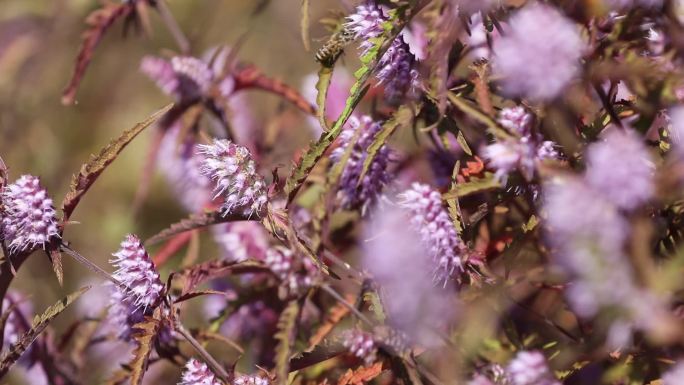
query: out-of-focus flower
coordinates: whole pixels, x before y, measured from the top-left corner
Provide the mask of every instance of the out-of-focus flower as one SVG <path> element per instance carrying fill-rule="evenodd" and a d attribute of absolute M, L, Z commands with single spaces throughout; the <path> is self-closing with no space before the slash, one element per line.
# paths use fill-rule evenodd
<path fill-rule="evenodd" d="M 618 10 L 626 10 L 630 8 L 640 7 L 647 8 L 652 8 L 661 7 L 664 1 L 660 0 L 603 0 L 604 4 L 611 9 Z"/>
<path fill-rule="evenodd" d="M 463 271 L 462 258 L 466 248 L 457 233 L 449 215 L 443 204 L 441 194 L 426 184 L 413 183 L 411 187 L 400 195 L 400 206 L 408 211 L 411 225 L 420 235 L 423 246 L 427 248 L 433 264 L 434 281 L 446 283 L 455 273 L 459 274 Z"/>
<path fill-rule="evenodd" d="M 349 93 L 350 89 L 354 82 L 353 77 L 343 68 L 336 67 L 328 90 L 326 104 L 326 118 L 330 120 L 334 120 L 338 118 L 345 106 Z M 318 81 L 318 73 L 313 73 L 308 75 L 303 79 L 301 87 L 302 93 L 308 102 L 315 105 L 317 96 L 316 85 Z M 307 120 L 312 130 L 313 134 L 317 137 L 323 132 L 317 119 L 309 116 Z"/>
<path fill-rule="evenodd" d="M 474 375 L 472 379 L 468 383 L 468 385 L 511 385 L 511 381 L 505 368 L 497 364 L 491 364 L 484 368 Z"/>
<path fill-rule="evenodd" d="M 509 21 L 510 27 L 503 37 L 494 42 L 493 72 L 502 78 L 502 86 L 505 94 L 526 97 L 535 101 L 546 101 L 557 97 L 570 81 L 579 74 L 579 62 L 585 46 L 576 25 L 551 6 L 534 3 L 516 12 Z"/>
<path fill-rule="evenodd" d="M 53 238 L 59 236 L 56 217 L 52 199 L 48 196 L 46 190 L 41 187 L 39 178 L 31 175 L 24 175 L 12 184 L 5 186 L 0 195 L 0 201 L 4 206 L 4 212 L 0 213 L 1 222 L 0 239 L 4 239 L 9 250 L 13 253 L 32 250 L 37 247 L 43 247 Z"/>
<path fill-rule="evenodd" d="M 679 361 L 663 375 L 661 380 L 663 385 L 677 385 L 684 384 L 684 362 Z"/>
<path fill-rule="evenodd" d="M 587 165 L 586 178 L 589 184 L 618 207 L 625 210 L 633 210 L 648 201 L 654 193 L 654 177 L 650 154 L 639 136 L 631 130 L 620 130 L 616 129 L 610 131 L 603 140 L 597 143 L 590 145 L 587 151 Z"/>
<path fill-rule="evenodd" d="M 480 12 L 486 12 L 496 6 L 500 6 L 502 0 L 451 0 L 452 4 L 456 6 L 459 12 L 466 15 L 474 14 Z"/>
<path fill-rule="evenodd" d="M 124 291 L 123 297 L 129 301 L 137 308 L 142 308 L 144 312 L 149 308 L 154 308 L 159 304 L 164 292 L 164 286 L 156 269 L 146 250 L 137 236 L 130 234 L 121 242 L 119 251 L 113 254 L 115 258 L 109 261 L 118 269 L 112 275 L 115 279 L 119 281 L 123 287 L 116 290 Z"/>
<path fill-rule="evenodd" d="M 452 321 L 457 305 L 453 300 L 452 289 L 449 282 L 445 282 L 446 288 L 435 286 L 432 277 L 435 270 L 434 256 L 431 250 L 426 253 L 426 247 L 418 233 L 406 225 L 406 212 L 397 208 L 388 207 L 382 210 L 378 209 L 370 216 L 371 220 L 364 229 L 364 236 L 362 264 L 371 274 L 380 287 L 390 325 L 404 333 L 409 342 L 419 343 L 424 346 L 435 346 L 443 343 L 433 331 L 445 327 Z M 396 345 L 396 341 L 382 342 Z M 424 215 L 433 217 L 431 213 L 423 212 Z M 440 232 L 440 229 L 434 228 L 432 232 Z"/>
<path fill-rule="evenodd" d="M 202 159 L 195 151 L 196 142 L 192 137 L 180 138 L 182 132 L 180 121 L 167 130 L 160 144 L 158 155 L 158 161 L 159 169 L 166 178 L 176 197 L 188 212 L 198 212 L 203 209 L 212 201 L 211 186 L 211 179 L 200 171 Z"/>
<path fill-rule="evenodd" d="M 265 377 L 257 375 L 238 375 L 233 381 L 233 385 L 270 385 L 270 380 Z"/>
<path fill-rule="evenodd" d="M 269 247 L 267 234 L 263 227 L 260 223 L 248 221 L 237 222 L 221 224 L 212 228 L 214 239 L 224 252 L 222 257 L 229 261 L 240 262 L 249 259 L 261 261 L 265 259 L 266 253 Z"/>
<path fill-rule="evenodd" d="M 134 331 L 134 326 L 143 321 L 146 313 L 150 313 L 151 308 L 146 311 L 141 307 L 135 306 L 131 298 L 127 297 L 123 290 L 116 287 L 112 287 L 110 295 L 108 315 L 108 321 L 107 325 L 109 330 L 115 333 L 117 337 L 126 341 L 130 340 Z"/>
<path fill-rule="evenodd" d="M 264 263 L 274 274 L 281 282 L 281 286 L 286 292 L 286 296 L 295 296 L 301 294 L 313 284 L 318 271 L 315 265 L 309 258 L 300 256 L 291 250 L 281 246 L 276 246 L 271 248 L 267 251 Z"/>
<path fill-rule="evenodd" d="M 346 331 L 343 335 L 343 345 L 355 356 L 364 361 L 364 364 L 368 366 L 377 360 L 378 349 L 376 345 L 372 334 L 356 329 Z"/>
<path fill-rule="evenodd" d="M 168 61 L 162 58 L 152 57 L 147 57 L 143 58 L 140 68 L 142 72 L 155 81 L 159 88 L 166 94 L 173 96 L 182 101 L 187 101 L 199 98 L 207 92 L 214 78 L 214 74 L 206 63 L 199 59 L 187 56 L 177 56 Z"/>
<path fill-rule="evenodd" d="M 508 365 L 507 370 L 513 385 L 561 385 L 554 376 L 547 364 L 546 359 L 542 353 L 537 351 L 521 351 L 516 356 Z"/>
<path fill-rule="evenodd" d="M 197 145 L 197 153 L 204 157 L 201 168 L 201 172 L 216 182 L 215 196 L 223 195 L 224 199 L 221 209 L 226 214 L 234 212 L 238 210 L 245 215 L 259 215 L 267 201 L 266 185 L 262 176 L 257 173 L 256 166 L 248 150 L 244 147 L 223 139 L 215 139 L 211 145 Z"/>
<path fill-rule="evenodd" d="M 540 134 L 532 132 L 531 125 L 533 118 L 523 107 L 504 108 L 500 114 L 499 123 L 516 136 L 505 140 L 500 140 L 484 147 L 481 154 L 496 171 L 496 178 L 505 183 L 510 173 L 517 169 L 528 181 L 532 180 L 537 162 L 558 157 L 554 143 L 550 141 L 545 141 Z"/>
<path fill-rule="evenodd" d="M 192 358 L 186 363 L 184 373 L 183 371 L 181 382 L 177 385 L 223 385 L 210 370 L 206 364 Z"/>
<path fill-rule="evenodd" d="M 3 349 L 18 342 L 22 334 L 26 332 L 31 326 L 31 322 L 33 310 L 30 302 L 20 294 L 14 291 L 9 291 L 3 300 L 2 307 L 2 313 L 7 312 L 11 305 L 13 307 L 12 311 L 7 317 L 4 329 L 3 344 Z"/>
<path fill-rule="evenodd" d="M 274 333 L 278 319 L 278 313 L 261 300 L 240 306 L 236 311 L 231 314 L 221 328 L 222 333 L 232 338 L 239 338 L 245 340 L 250 340 L 259 336 L 270 335 Z"/>
<path fill-rule="evenodd" d="M 419 61 L 425 60 L 427 56 L 427 52 L 429 40 L 426 34 L 426 26 L 418 22 L 412 22 L 409 27 L 404 29 L 401 34 L 408 45 L 410 51 L 415 57 Z"/>
<path fill-rule="evenodd" d="M 667 115 L 669 118 L 669 132 L 671 139 L 672 147 L 673 145 L 672 151 L 679 157 L 684 157 L 684 105 L 679 105 L 670 109 Z"/>
<path fill-rule="evenodd" d="M 337 196 L 342 207 L 348 209 L 359 207 L 364 215 L 368 208 L 375 204 L 382 190 L 390 182 L 390 175 L 387 170 L 391 151 L 385 144 L 378 150 L 364 178 L 359 182 L 364 163 L 368 154 L 368 150 L 373 141 L 382 128 L 380 122 L 375 122 L 368 116 L 363 116 L 359 119 L 355 117 L 350 118 L 348 124 L 343 130 L 339 138 L 340 144 L 331 154 L 331 160 L 335 163 L 340 162 L 356 136 L 358 136 L 340 178 Z"/>

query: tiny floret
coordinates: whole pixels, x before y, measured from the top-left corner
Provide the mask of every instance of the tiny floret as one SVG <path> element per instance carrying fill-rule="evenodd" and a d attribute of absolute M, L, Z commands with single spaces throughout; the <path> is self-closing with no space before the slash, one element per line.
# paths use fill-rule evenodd
<path fill-rule="evenodd" d="M 265 377 L 257 375 L 240 375 L 235 378 L 232 385 L 270 385 L 270 380 Z"/>
<path fill-rule="evenodd" d="M 248 149 L 224 139 L 215 139 L 211 145 L 197 145 L 197 152 L 204 157 L 201 168 L 201 172 L 216 182 L 215 193 L 217 197 L 222 195 L 224 199 L 221 209 L 225 215 L 236 212 L 240 212 L 246 215 L 260 214 L 267 201 L 267 194 L 265 182 L 262 176 L 257 173 L 256 166 Z"/>
<path fill-rule="evenodd" d="M 535 351 L 521 351 L 516 356 L 508 365 L 507 370 L 513 385 L 560 385 L 553 375 L 547 364 L 545 357 L 542 353 Z"/>
<path fill-rule="evenodd" d="M 56 217 L 52 199 L 48 197 L 46 190 L 41 187 L 39 178 L 31 175 L 24 175 L 14 183 L 6 186 L 0 195 L 0 201 L 4 206 L 3 212 L 0 213 L 1 223 L 0 236 L 5 242 L 8 249 L 13 253 L 33 250 L 37 247 L 43 247 L 53 238 L 59 236 Z"/>
<path fill-rule="evenodd" d="M 123 287 L 121 288 L 125 293 L 124 297 L 133 304 L 135 308 L 142 308 L 144 312 L 149 308 L 154 308 L 159 304 L 164 292 L 164 286 L 160 280 L 160 276 L 148 254 L 137 236 L 130 234 L 121 243 L 119 251 L 113 254 L 115 258 L 109 261 L 118 269 L 114 272 L 113 277 L 120 282 Z"/>
<path fill-rule="evenodd" d="M 181 382 L 177 385 L 222 385 L 222 384 L 211 371 L 206 364 L 199 361 L 193 358 L 186 363 L 184 373 L 183 371 Z"/>

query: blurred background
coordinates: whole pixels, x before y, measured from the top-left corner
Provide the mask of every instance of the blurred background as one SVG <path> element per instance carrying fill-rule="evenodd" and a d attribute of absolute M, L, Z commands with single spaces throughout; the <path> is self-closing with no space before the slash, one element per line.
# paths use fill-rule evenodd
<path fill-rule="evenodd" d="M 26 173 L 39 176 L 58 207 L 69 185 L 71 176 L 92 153 L 96 153 L 112 139 L 170 101 L 138 68 L 143 55 L 160 55 L 177 47 L 156 12 L 151 12 L 153 36 L 138 35 L 132 28 L 125 37 L 121 20 L 112 26 L 96 50 L 77 95 L 77 104 L 64 107 L 60 101 L 61 93 L 70 77 L 85 26 L 84 18 L 100 5 L 96 0 L 1 0 L 0 5 L 0 155 L 8 166 L 11 181 Z M 222 44 L 233 45 L 244 36 L 238 56 L 240 61 L 253 63 L 269 75 L 300 89 L 305 76 L 318 70 L 312 52 L 306 52 L 300 37 L 300 0 L 255 1 L 251 0 L 215 1 L 192 1 L 170 0 L 169 6 L 192 44 L 192 54 L 200 56 L 205 50 Z M 133 213 L 132 206 L 152 132 L 151 128 L 137 138 L 101 176 L 76 210 L 73 220 L 79 223 L 67 227 L 64 238 L 85 256 L 108 269 L 107 261 L 125 234 L 132 232 L 145 239 L 186 215 L 171 195 L 163 178 L 156 172 L 148 198 L 137 214 Z M 64 259 L 64 287 L 60 287 L 45 255 L 37 251 L 19 271 L 11 287 L 30 297 L 36 313 L 84 284 L 102 284 L 100 279 L 68 258 Z M 248 91 L 258 124 L 267 124 L 268 116 L 288 114 L 289 129 L 306 130 L 307 134 L 292 137 L 293 143 L 282 143 L 289 148 L 304 145 L 310 130 L 302 113 L 273 96 L 259 91 Z M 311 24 L 312 50 L 319 46 L 328 33 L 317 20 L 344 10 L 337 1 L 317 0 L 311 2 Z M 97 311 L 107 305 L 102 290 L 94 290 L 56 320 L 57 330 L 74 321 L 77 311 Z M 210 236 L 202 236 L 201 253 L 213 253 Z M 292 153 L 286 150 L 280 165 L 287 171 Z M 169 271 L 162 271 L 163 280 Z"/>

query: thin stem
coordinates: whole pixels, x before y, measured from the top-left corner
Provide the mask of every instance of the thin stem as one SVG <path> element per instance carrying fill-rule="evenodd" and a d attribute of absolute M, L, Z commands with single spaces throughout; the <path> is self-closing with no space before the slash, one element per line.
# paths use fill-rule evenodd
<path fill-rule="evenodd" d="M 337 291 L 327 284 L 324 284 L 320 287 L 329 294 L 346 307 L 360 319 L 364 322 L 370 326 L 374 326 L 373 322 L 369 319 L 354 306 L 346 301 Z"/>
<path fill-rule="evenodd" d="M 119 287 L 123 287 L 123 285 L 106 271 L 97 265 L 63 243 L 60 247 L 60 250 L 66 253 L 71 256 L 77 261 L 82 264 L 90 270 L 95 273 L 100 275 L 113 283 Z"/>
<path fill-rule="evenodd" d="M 192 335 L 180 322 L 176 322 L 175 328 L 177 332 L 183 336 L 202 358 L 211 368 L 214 373 L 222 380 L 227 383 L 229 382 L 229 375 L 225 370 L 211 355 Z"/>
<path fill-rule="evenodd" d="M 157 8 L 163 21 L 170 32 L 176 41 L 179 48 L 182 53 L 186 54 L 190 52 L 190 45 L 189 41 L 185 35 L 171 12 L 168 7 L 165 0 L 157 0 Z"/>

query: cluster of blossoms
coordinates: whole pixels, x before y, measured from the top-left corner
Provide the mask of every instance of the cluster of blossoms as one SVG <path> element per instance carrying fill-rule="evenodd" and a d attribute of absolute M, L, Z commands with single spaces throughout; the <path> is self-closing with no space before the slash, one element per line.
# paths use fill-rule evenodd
<path fill-rule="evenodd" d="M 343 334 L 343 345 L 355 356 L 364 361 L 365 365 L 370 365 L 377 360 L 378 348 L 375 342 L 372 334 L 356 329 L 349 330 Z"/>
<path fill-rule="evenodd" d="M 443 204 L 441 194 L 427 184 L 413 183 L 411 187 L 400 195 L 400 206 L 408 212 L 411 225 L 420 235 L 423 245 L 427 249 L 434 266 L 433 274 L 435 282 L 446 282 L 452 278 L 455 273 L 461 273 L 463 269 L 463 256 L 466 251 L 466 247 L 461 240 L 448 213 Z"/>
<path fill-rule="evenodd" d="M 392 104 L 405 98 L 415 98 L 420 90 L 420 75 L 418 71 L 418 62 L 415 54 L 411 52 L 410 48 L 402 35 L 394 39 L 388 49 L 379 60 L 376 76 L 379 84 L 384 85 L 385 89 L 385 99 Z M 356 39 L 361 40 L 360 47 L 364 56 L 374 47 L 374 39 L 380 37 L 384 32 L 383 24 L 387 23 L 389 19 L 385 10 L 372 0 L 358 6 L 353 14 L 348 17 L 345 27 L 353 33 Z"/>
<path fill-rule="evenodd" d="M 181 381 L 178 385 L 223 385 L 223 383 L 217 379 L 215 375 L 211 371 L 206 364 L 199 361 L 193 358 L 186 363 L 184 372 L 183 372 Z"/>
<path fill-rule="evenodd" d="M 177 100 L 185 102 L 195 100 L 206 94 L 211 86 L 214 79 L 214 73 L 207 63 L 197 58 L 186 56 L 175 56 L 169 61 L 161 58 L 153 57 L 147 57 L 142 60 L 141 65 L 141 71 L 155 81 L 158 87 L 165 93 L 176 98 Z"/>
<path fill-rule="evenodd" d="M 505 368 L 498 365 L 493 365 L 487 368 L 486 373 L 477 373 L 467 385 L 559 385 L 561 384 L 554 376 L 547 363 L 545 356 L 540 351 L 520 351 L 509 363 Z"/>
<path fill-rule="evenodd" d="M 514 13 L 509 22 L 510 27 L 503 36 L 496 40 L 493 49 L 493 70 L 496 75 L 501 77 L 503 91 L 510 96 L 521 96 L 537 101 L 545 101 L 557 97 L 570 82 L 579 74 L 580 68 L 579 61 L 583 54 L 585 44 L 576 25 L 551 6 L 534 3 Z"/>
<path fill-rule="evenodd" d="M 201 169 L 202 174 L 213 179 L 216 185 L 215 190 L 216 197 L 222 195 L 224 199 L 221 209 L 225 214 L 240 212 L 247 216 L 260 215 L 267 200 L 266 184 L 262 176 L 257 172 L 255 164 L 248 149 L 224 139 L 215 139 L 211 145 L 197 145 L 197 153 L 204 157 Z"/>
<path fill-rule="evenodd" d="M 519 171 L 527 181 L 533 180 L 536 163 L 545 160 L 558 158 L 558 154 L 552 141 L 545 141 L 541 134 L 534 132 L 532 128 L 533 116 L 522 107 L 504 108 L 500 113 L 499 123 L 513 134 L 511 138 L 500 140 L 486 146 L 483 150 L 482 155 L 496 171 L 495 178 L 505 183 L 510 173 L 515 170 Z"/>
<path fill-rule="evenodd" d="M 337 197 L 342 207 L 348 209 L 357 207 L 361 208 L 362 213 L 366 213 L 368 209 L 374 205 L 383 189 L 390 181 L 390 175 L 387 168 L 390 161 L 391 151 L 387 145 L 383 145 L 378 150 L 362 180 L 359 180 L 368 154 L 368 149 L 382 128 L 381 124 L 372 120 L 368 115 L 360 118 L 352 117 L 339 138 L 340 146 L 335 149 L 330 156 L 333 163 L 340 162 L 347 151 L 351 152 L 340 177 L 339 186 Z"/>
<path fill-rule="evenodd" d="M 0 239 L 4 239 L 8 248 L 12 253 L 30 251 L 37 247 L 44 247 L 52 239 L 59 236 L 55 211 L 52 200 L 47 194 L 46 190 L 41 187 L 39 178 L 29 175 L 24 175 L 15 182 L 4 187 L 0 195 L 0 202 L 3 206 L 0 215 Z"/>
<path fill-rule="evenodd" d="M 137 236 L 130 234 L 121 242 L 119 250 L 113 254 L 115 258 L 110 261 L 117 269 L 112 275 L 122 286 L 112 288 L 110 315 L 111 320 L 119 325 L 121 337 L 127 338 L 130 336 L 132 327 L 143 320 L 145 315 L 149 315 L 160 303 L 164 294 L 165 288 L 155 267 L 143 245 Z"/>
<path fill-rule="evenodd" d="M 315 281 L 318 270 L 312 261 L 308 258 L 302 257 L 290 249 L 280 246 L 276 246 L 269 249 L 263 262 L 281 282 L 281 287 L 284 291 L 285 296 L 295 296 L 302 293 L 311 287 Z"/>

